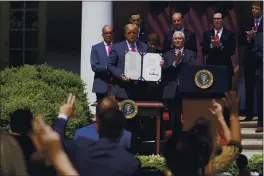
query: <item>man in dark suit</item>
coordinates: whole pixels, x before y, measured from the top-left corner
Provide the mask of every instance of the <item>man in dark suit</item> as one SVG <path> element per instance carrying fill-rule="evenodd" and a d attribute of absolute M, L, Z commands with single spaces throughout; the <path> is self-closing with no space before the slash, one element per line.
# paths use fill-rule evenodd
<path fill-rule="evenodd" d="M 131 79 L 125 75 L 124 76 L 125 55 L 126 51 L 137 52 L 147 52 L 147 48 L 148 48 L 146 44 L 138 40 L 137 41 L 138 30 L 138 26 L 134 24 L 127 24 L 125 27 L 125 34 L 126 40 L 121 42 L 114 45 L 110 54 L 109 57 L 108 69 L 113 76 L 114 93 L 115 97 L 119 100 L 128 99 L 138 100 L 142 99 L 142 95 L 140 94 L 139 87 L 137 84 L 137 81 L 131 81 Z"/>
<path fill-rule="evenodd" d="M 92 140 L 97 141 L 100 139 L 98 131 L 98 122 L 97 122 L 95 123 L 94 123 L 82 128 L 75 131 L 74 139 L 75 139 L 81 136 L 85 137 Z M 111 98 L 109 102 L 109 98 L 105 98 L 99 101 L 101 101 L 101 107 L 97 106 L 96 110 L 96 114 L 99 114 L 106 110 L 110 108 L 114 108 L 118 109 L 117 102 L 114 101 L 113 102 Z M 131 132 L 124 130 L 124 132 L 122 135 L 118 144 L 128 150 L 130 150 L 131 144 Z"/>
<path fill-rule="evenodd" d="M 252 42 L 254 43 L 253 52 L 253 56 L 252 58 L 256 59 L 256 76 L 255 74 L 256 84 L 257 101 L 258 107 L 258 120 L 256 132 L 263 132 L 263 32 L 258 32 L 254 38 Z"/>
<path fill-rule="evenodd" d="M 110 82 L 110 76 L 107 67 L 109 59 L 108 57 L 112 47 L 112 37 L 113 31 L 111 26 L 107 25 L 103 27 L 102 31 L 103 41 L 97 44 L 92 46 L 90 59 L 91 67 L 95 74 L 94 75 L 93 89 L 91 90 L 96 93 L 97 101 L 98 101 L 107 96 L 107 93 L 108 85 Z"/>
<path fill-rule="evenodd" d="M 243 64 L 244 66 L 245 91 L 246 103 L 245 107 L 246 117 L 245 121 L 250 121 L 253 119 L 254 113 L 253 109 L 254 105 L 254 88 L 256 84 L 256 70 L 259 65 L 258 64 L 256 56 L 253 52 L 254 44 L 254 37 L 255 39 L 257 33 L 262 33 L 263 31 L 263 2 L 258 2 L 256 1 L 252 3 L 252 15 L 253 17 L 251 22 L 249 26 L 244 30 L 246 32 L 242 35 L 240 43 L 242 46 L 246 46 Z"/>
<path fill-rule="evenodd" d="M 169 118 L 171 122 L 172 126 L 172 130 L 173 134 L 175 134 L 180 131 L 182 130 L 181 117 L 182 107 L 182 103 L 178 90 L 180 84 L 179 81 L 179 75 L 181 68 L 182 65 L 192 65 L 196 64 L 196 61 L 197 53 L 191 50 L 185 49 L 184 44 L 185 40 L 185 36 L 183 32 L 179 31 L 176 31 L 173 35 L 172 41 L 175 48 L 168 51 L 164 54 L 164 63 L 161 63 L 163 76 L 162 74 L 162 84 L 164 85 L 163 94 L 163 98 L 165 102 L 168 106 Z"/>
<path fill-rule="evenodd" d="M 164 37 L 163 48 L 164 52 L 166 52 L 170 50 L 174 47 L 172 40 L 174 32 L 179 31 L 183 32 L 185 36 L 185 41 L 184 48 L 190 50 L 197 52 L 196 38 L 195 33 L 189 30 L 183 26 L 183 17 L 181 13 L 177 12 L 173 14 L 172 19 L 173 30 L 166 33 Z"/>
<path fill-rule="evenodd" d="M 228 72 L 228 79 L 229 89 L 233 88 L 232 87 L 232 78 L 234 75 L 233 67 L 231 57 L 235 54 L 236 50 L 236 42 L 235 35 L 232 31 L 227 29 L 223 27 L 224 19 L 224 15 L 220 12 L 215 12 L 213 15 L 213 26 L 214 28 L 203 33 L 203 52 L 204 56 L 207 56 L 206 63 L 208 65 L 222 65 L 227 66 Z"/>
<path fill-rule="evenodd" d="M 74 166 L 80 175 L 94 175 L 99 176 L 112 175 L 119 176 L 128 175 L 132 175 L 136 170 L 140 168 L 140 161 L 125 149 L 123 147 L 119 147 L 118 144 L 120 138 L 124 130 L 125 118 L 122 112 L 115 108 L 109 108 L 105 111 L 103 111 L 99 114 L 97 114 L 98 127 L 98 131 L 100 139 L 99 141 L 95 141 L 88 139 L 84 137 L 79 137 L 73 140 L 68 140 L 64 138 L 65 128 L 69 117 L 73 115 L 75 96 L 70 95 L 68 99 L 67 104 L 62 105 L 60 108 L 60 113 L 57 120 L 53 123 L 53 129 L 60 135 L 66 153 Z M 111 102 L 117 107 L 118 105 L 116 101 L 111 97 L 104 98 Z M 97 108 L 103 107 L 101 100 L 97 105 Z"/>

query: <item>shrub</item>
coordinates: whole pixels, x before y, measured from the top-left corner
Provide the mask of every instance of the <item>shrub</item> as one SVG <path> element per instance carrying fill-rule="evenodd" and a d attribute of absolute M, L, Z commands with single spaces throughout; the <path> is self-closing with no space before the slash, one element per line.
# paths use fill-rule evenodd
<path fill-rule="evenodd" d="M 166 168 L 166 163 L 165 158 L 159 155 L 148 155 L 150 156 L 142 155 L 138 155 L 136 156 L 141 162 L 141 167 L 155 167 L 162 171 L 163 172 L 168 172 L 168 170 Z M 261 174 L 263 173 L 263 155 L 261 155 L 257 154 L 259 155 L 253 155 L 253 156 L 249 158 L 249 161 L 248 166 L 250 171 L 255 171 Z M 223 171 L 223 172 L 227 172 L 231 174 L 233 175 L 231 176 L 238 176 L 239 174 L 239 172 L 235 162 L 231 162 Z"/>
<path fill-rule="evenodd" d="M 67 100 L 68 93 L 72 93 L 76 95 L 76 110 L 75 117 L 71 118 L 66 129 L 66 137 L 72 137 L 75 129 L 87 125 L 92 116 L 90 112 L 87 99 L 87 95 L 84 91 L 85 85 L 79 76 L 70 72 L 63 70 L 57 70 L 47 65 L 39 65 L 35 66 L 23 65 L 25 66 L 14 68 L 7 68 L 0 72 L 1 77 L 0 82 L 1 89 L 0 94 L 1 107 L 0 128 L 1 131 L 9 131 L 9 117 L 11 113 L 20 108 L 24 109 L 29 108 L 33 113 L 35 115 L 40 112 L 44 114 L 45 118 L 44 120 L 50 125 L 57 117 L 60 105 Z"/>

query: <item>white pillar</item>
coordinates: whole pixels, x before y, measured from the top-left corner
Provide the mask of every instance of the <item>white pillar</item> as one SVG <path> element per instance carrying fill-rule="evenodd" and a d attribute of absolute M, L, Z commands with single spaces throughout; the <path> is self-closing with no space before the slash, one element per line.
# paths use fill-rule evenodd
<path fill-rule="evenodd" d="M 96 44 L 102 41 L 102 29 L 104 25 L 112 25 L 112 2 L 88 2 L 82 1 L 82 15 L 81 38 L 81 77 L 83 81 L 87 84 L 86 89 L 86 91 L 88 95 L 89 103 L 91 105 L 95 100 L 96 102 L 96 97 L 94 93 L 92 93 L 92 86 L 94 77 L 94 73 L 91 68 L 90 62 L 90 58 L 91 50 L 92 45 Z M 90 109 L 91 109 L 92 113 L 95 113 L 95 108 L 94 108 L 90 106 Z"/>

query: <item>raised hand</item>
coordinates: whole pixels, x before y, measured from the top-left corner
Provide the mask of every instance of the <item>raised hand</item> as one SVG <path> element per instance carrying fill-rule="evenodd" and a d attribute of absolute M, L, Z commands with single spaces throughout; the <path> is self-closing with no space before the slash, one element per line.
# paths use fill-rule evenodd
<path fill-rule="evenodd" d="M 164 65 L 164 60 L 163 58 L 160 62 L 160 66 L 163 67 Z"/>
<path fill-rule="evenodd" d="M 75 107 L 75 100 L 76 98 L 74 94 L 73 96 L 71 92 L 70 95 L 68 97 L 67 103 L 64 104 L 60 107 L 59 114 L 63 114 L 67 117 L 71 117 L 73 115 Z"/>
<path fill-rule="evenodd" d="M 223 112 L 221 104 L 217 103 L 214 98 L 212 101 L 212 104 L 213 108 L 209 108 L 209 109 L 213 115 L 214 115 L 218 118 L 222 118 L 223 116 Z"/>
<path fill-rule="evenodd" d="M 226 108 L 227 106 L 228 110 L 229 108 L 230 114 L 233 114 L 238 116 L 239 107 L 239 103 L 240 99 L 236 92 L 234 91 L 230 91 L 225 93 L 225 98 L 223 98 L 223 100 Z"/>

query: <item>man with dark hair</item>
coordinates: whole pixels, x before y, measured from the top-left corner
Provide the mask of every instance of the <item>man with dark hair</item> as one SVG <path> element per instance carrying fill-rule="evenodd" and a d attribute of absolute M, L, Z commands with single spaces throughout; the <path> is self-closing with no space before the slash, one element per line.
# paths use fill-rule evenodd
<path fill-rule="evenodd" d="M 140 161 L 125 149 L 123 147 L 119 147 L 118 143 L 123 132 L 125 123 L 125 118 L 122 112 L 115 108 L 108 108 L 102 111 L 97 114 L 98 125 L 99 141 L 94 141 L 84 137 L 79 137 L 73 140 L 68 140 L 64 138 L 65 132 L 65 128 L 68 118 L 72 117 L 74 111 L 75 101 L 75 96 L 69 95 L 67 103 L 61 106 L 58 118 L 53 124 L 53 128 L 60 136 L 65 150 L 77 171 L 82 175 L 95 175 L 99 176 L 112 175 L 119 176 L 128 175 L 132 175 L 136 170 L 140 168 Z M 102 104 L 100 103 L 96 106 L 100 107 Z"/>
<path fill-rule="evenodd" d="M 29 158 L 31 155 L 35 150 L 35 148 L 29 136 L 32 131 L 31 121 L 33 118 L 33 117 L 32 113 L 28 110 L 19 109 L 15 111 L 10 115 L 10 127 L 12 132 L 10 133 L 18 142 L 19 143 L 24 154 L 25 160 L 29 160 Z"/>
<path fill-rule="evenodd" d="M 205 167 L 209 161 L 211 153 L 211 149 L 210 148 L 206 143 L 202 143 L 198 136 L 192 132 L 182 131 L 181 133 L 175 134 L 177 135 L 171 137 L 165 145 L 164 148 L 163 156 L 165 157 L 167 166 L 171 171 L 174 175 L 184 176 L 188 175 L 193 176 L 199 176 L 200 170 L 201 169 Z"/>
<path fill-rule="evenodd" d="M 206 57 L 207 55 L 206 64 L 209 65 L 220 65 L 227 66 L 228 76 L 227 80 L 228 78 L 229 89 L 233 88 L 232 87 L 232 77 L 234 76 L 234 72 L 231 57 L 235 54 L 236 50 L 236 42 L 235 35 L 232 31 L 227 29 L 223 27 L 224 23 L 224 17 L 223 13 L 217 11 L 213 13 L 213 26 L 214 28 L 204 32 L 203 37 L 203 52 Z"/>
<path fill-rule="evenodd" d="M 93 140 L 98 141 L 100 137 L 99 130 L 98 132 L 99 120 L 100 114 L 107 112 L 110 109 L 119 109 L 118 103 L 114 98 L 109 96 L 104 98 L 97 103 L 96 110 L 96 122 L 94 123 L 79 129 L 75 131 L 74 139 L 75 139 L 81 136 L 86 137 Z M 124 131 L 121 136 L 119 143 L 119 146 L 121 146 L 129 150 L 130 150 L 131 144 L 131 132 L 124 130 Z"/>
<path fill-rule="evenodd" d="M 256 34 L 261 33 L 263 33 L 263 1 L 257 2 L 259 1 L 254 1 L 252 4 L 252 19 L 250 25 L 246 27 L 243 34 L 241 37 L 240 45 L 247 47 L 245 49 L 245 51 L 243 65 L 244 65 L 244 69 L 245 89 L 245 94 L 246 104 L 245 102 L 246 121 L 250 121 L 253 119 L 254 115 L 254 88 L 256 84 L 256 72 L 259 67 L 259 66 L 264 62 L 260 63 L 258 58 L 253 52 L 254 45 L 254 41 L 256 37 Z M 257 93 L 257 97 L 260 97 L 261 95 Z M 261 108 L 262 112 L 263 108 Z"/>
<path fill-rule="evenodd" d="M 147 43 L 147 39 L 148 33 L 143 23 L 142 18 L 139 12 L 132 12 L 131 14 L 130 12 L 128 19 L 128 23 L 137 25 L 138 27 L 137 39 L 142 42 Z M 120 37 L 120 41 L 126 40 L 125 39 L 124 32 L 123 32 Z"/>
<path fill-rule="evenodd" d="M 189 30 L 185 27 L 184 28 L 183 22 L 183 18 L 182 13 L 178 12 L 177 12 L 172 15 L 172 20 L 173 30 L 172 30 L 165 34 L 164 38 L 163 47 L 163 51 L 166 52 L 172 49 L 173 49 L 174 46 L 172 41 L 173 35 L 176 31 L 180 31 L 184 33 L 185 37 L 185 41 L 184 48 L 192 51 L 197 52 L 196 38 L 195 33 Z"/>

